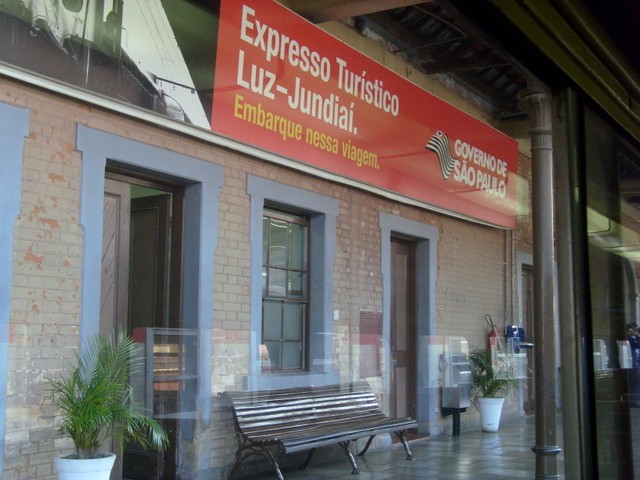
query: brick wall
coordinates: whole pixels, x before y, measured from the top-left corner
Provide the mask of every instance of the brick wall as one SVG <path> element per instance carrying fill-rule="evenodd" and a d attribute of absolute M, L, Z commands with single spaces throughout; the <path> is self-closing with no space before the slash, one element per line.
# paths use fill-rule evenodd
<path fill-rule="evenodd" d="M 359 368 L 358 329 L 360 311 L 382 311 L 381 245 L 379 215 L 383 212 L 436 226 L 440 234 L 437 253 L 436 322 L 438 334 L 466 336 L 471 344 L 483 345 L 486 328 L 484 314 L 491 314 L 495 320 L 502 320 L 509 303 L 505 285 L 511 286 L 510 238 L 505 231 L 446 217 L 241 155 L 177 134 L 8 80 L 0 79 L 0 100 L 30 109 L 30 134 L 25 141 L 22 210 L 15 223 L 15 244 L 12 285 L 10 341 L 5 438 L 4 477 L 15 479 L 52 479 L 52 456 L 70 448 L 70 443 L 57 437 L 55 416 L 46 387 L 46 378 L 63 373 L 65 361 L 71 359 L 78 344 L 83 234 L 79 219 L 81 155 L 75 150 L 77 124 L 81 124 L 219 164 L 224 167 L 224 184 L 220 192 L 218 249 L 215 254 L 214 291 L 214 327 L 212 333 L 212 395 L 226 388 L 241 388 L 241 378 L 248 373 L 249 317 L 249 199 L 246 186 L 247 173 L 339 199 L 340 207 L 338 219 L 334 273 L 334 308 L 340 311 L 340 319 L 335 324 L 334 358 L 343 380 L 351 380 Z M 233 462 L 234 440 L 228 411 L 214 400 L 210 425 L 198 424 L 197 437 L 210 451 L 210 465 L 222 470 Z M 517 237 L 518 248 L 528 248 L 526 233 Z M 372 378 L 373 384 L 380 385 L 380 379 Z"/>

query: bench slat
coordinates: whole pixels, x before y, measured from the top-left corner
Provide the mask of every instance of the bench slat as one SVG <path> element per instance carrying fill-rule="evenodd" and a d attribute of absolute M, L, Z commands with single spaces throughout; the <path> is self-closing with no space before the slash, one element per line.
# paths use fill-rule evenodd
<path fill-rule="evenodd" d="M 340 441 L 351 440 L 355 440 L 389 432 L 391 427 L 391 431 L 400 430 L 406 430 L 417 427 L 416 422 L 411 422 L 406 424 L 374 425 L 376 426 L 362 427 L 354 426 L 354 429 L 337 432 L 330 434 L 326 434 L 303 438 L 295 438 L 282 440 L 286 453 L 292 453 L 303 450 L 309 449 L 312 444 L 314 448 L 334 444 Z"/>
<path fill-rule="evenodd" d="M 360 416 L 354 418 L 349 416 L 345 417 L 335 417 L 332 419 L 322 419 L 318 420 L 312 418 L 305 423 L 297 422 L 299 423 L 292 422 L 275 425 L 266 424 L 256 424 L 247 428 L 243 428 L 243 432 L 248 436 L 263 436 L 274 435 L 278 432 L 299 432 L 304 435 L 308 429 L 315 429 L 322 428 L 327 425 L 334 429 L 338 429 L 340 424 L 350 424 L 361 425 L 376 424 L 386 420 L 384 416 L 376 415 Z M 279 437 L 282 438 L 284 435 L 280 433 Z"/>
<path fill-rule="evenodd" d="M 340 403 L 333 405 L 317 405 L 286 407 L 273 407 L 249 410 L 238 410 L 236 413 L 239 419 L 249 419 L 257 417 L 265 417 L 283 415 L 293 416 L 298 415 L 303 415 L 309 412 L 314 412 L 320 415 L 332 415 L 330 414 L 351 411 L 380 411 L 376 405 L 368 403 L 360 403 L 356 404 L 348 403 Z"/>
<path fill-rule="evenodd" d="M 283 406 L 289 406 L 293 407 L 298 406 L 302 407 L 312 405 L 319 405 L 341 403 L 372 403 L 376 404 L 377 401 L 375 396 L 371 394 L 366 394 L 357 393 L 353 394 L 334 395 L 332 396 L 324 395 L 318 398 L 314 397 L 303 398 L 297 397 L 275 398 L 244 399 L 238 400 L 232 397 L 236 411 L 251 410 L 255 410 L 263 408 Z"/>
<path fill-rule="evenodd" d="M 305 417 L 309 415 L 313 415 L 317 417 L 331 417 L 351 414 L 355 415 L 359 414 L 382 413 L 379 409 L 373 408 L 368 405 L 345 405 L 336 407 L 325 407 L 321 409 L 307 408 L 309 409 L 287 410 L 265 410 L 255 413 L 248 414 L 238 413 L 238 421 L 241 423 L 250 423 L 256 419 L 265 420 L 275 420 L 279 419 L 283 420 L 288 418 L 293 419 L 297 417 Z"/>
<path fill-rule="evenodd" d="M 372 435 L 371 431 L 378 431 L 381 429 L 386 432 L 392 429 L 404 430 L 416 427 L 416 422 L 412 419 L 403 419 L 401 422 L 394 419 L 383 421 L 377 419 L 371 422 L 365 423 L 358 422 L 346 423 L 338 426 L 328 423 L 316 426 L 310 425 L 303 432 L 299 429 L 288 429 L 274 430 L 267 432 L 256 431 L 254 432 L 247 432 L 248 437 L 255 441 L 265 441 L 271 438 L 286 444 L 302 439 L 309 442 L 313 443 L 316 438 L 328 438 L 335 436 L 355 435 L 353 439 L 365 437 Z"/>

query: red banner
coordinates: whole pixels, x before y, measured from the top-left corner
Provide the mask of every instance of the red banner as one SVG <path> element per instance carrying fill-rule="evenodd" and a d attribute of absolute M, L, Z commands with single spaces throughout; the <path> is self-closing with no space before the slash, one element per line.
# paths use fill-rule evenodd
<path fill-rule="evenodd" d="M 222 0 L 213 98 L 212 131 L 322 169 L 457 213 L 508 228 L 514 227 L 516 206 L 517 142 L 446 103 L 355 50 L 274 1 L 268 0 Z"/>

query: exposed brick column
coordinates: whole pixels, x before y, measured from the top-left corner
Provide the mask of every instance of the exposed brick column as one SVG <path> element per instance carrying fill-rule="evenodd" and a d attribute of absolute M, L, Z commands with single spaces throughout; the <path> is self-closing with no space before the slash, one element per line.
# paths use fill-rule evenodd
<path fill-rule="evenodd" d="M 546 479 L 559 478 L 557 456 L 561 449 L 557 446 L 556 421 L 556 342 L 555 277 L 553 178 L 552 123 L 552 96 L 543 89 L 534 87 L 523 90 L 519 95 L 521 108 L 529 114 L 532 162 L 532 215 L 533 237 L 534 289 L 534 344 L 536 411 L 536 445 L 532 448 L 536 456 L 536 479 Z"/>

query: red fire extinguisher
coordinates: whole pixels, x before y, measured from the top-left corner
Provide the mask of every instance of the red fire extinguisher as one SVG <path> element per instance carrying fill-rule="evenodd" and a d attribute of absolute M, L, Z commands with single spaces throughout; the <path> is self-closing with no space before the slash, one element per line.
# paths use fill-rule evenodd
<path fill-rule="evenodd" d="M 487 348 L 490 349 L 495 346 L 499 343 L 499 335 L 497 329 L 494 324 L 490 315 L 486 314 L 485 319 L 490 329 L 490 330 L 487 336 Z"/>

